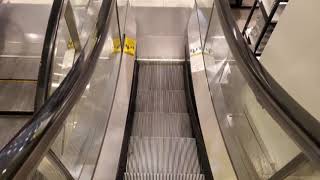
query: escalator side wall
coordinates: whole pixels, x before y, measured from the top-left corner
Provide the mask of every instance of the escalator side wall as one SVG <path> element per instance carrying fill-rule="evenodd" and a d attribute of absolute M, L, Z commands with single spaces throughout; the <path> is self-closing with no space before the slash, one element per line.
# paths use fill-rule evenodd
<path fill-rule="evenodd" d="M 195 101 L 193 86 L 191 73 L 190 62 L 186 61 L 184 65 L 184 78 L 187 103 L 188 110 L 191 117 L 190 118 L 193 134 L 196 139 L 198 149 L 199 159 L 202 168 L 202 173 L 205 174 L 206 180 L 212 180 L 214 179 L 212 173 L 204 141 L 203 136 L 201 131 L 200 122 L 199 122 L 197 109 Z"/>

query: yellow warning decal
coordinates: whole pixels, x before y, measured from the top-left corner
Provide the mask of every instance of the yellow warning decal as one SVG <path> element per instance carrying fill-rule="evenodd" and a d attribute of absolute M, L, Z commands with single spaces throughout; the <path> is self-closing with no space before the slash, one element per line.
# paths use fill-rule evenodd
<path fill-rule="evenodd" d="M 126 37 L 125 39 L 124 52 L 125 53 L 129 55 L 133 56 L 135 55 L 136 47 L 136 40 L 131 38 Z"/>
<path fill-rule="evenodd" d="M 115 38 L 117 39 L 113 39 L 113 53 L 116 53 L 121 52 L 121 42 L 120 38 Z"/>
<path fill-rule="evenodd" d="M 197 47 L 197 48 L 190 49 L 190 54 L 191 58 L 193 56 L 201 55 L 202 53 L 201 47 Z"/>
<path fill-rule="evenodd" d="M 67 48 L 70 49 L 74 49 L 74 44 L 71 38 L 70 37 L 67 44 Z"/>

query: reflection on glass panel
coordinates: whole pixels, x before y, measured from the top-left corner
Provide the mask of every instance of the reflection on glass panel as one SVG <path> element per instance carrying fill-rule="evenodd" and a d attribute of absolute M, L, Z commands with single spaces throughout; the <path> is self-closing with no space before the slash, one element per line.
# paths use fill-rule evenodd
<path fill-rule="evenodd" d="M 126 17 L 129 4 L 129 0 L 117 0 L 117 6 L 119 19 L 120 33 L 122 35 L 126 34 L 125 33 L 125 29 Z"/>
<path fill-rule="evenodd" d="M 202 46 L 204 46 L 204 42 L 206 38 L 208 28 L 211 16 L 211 14 L 213 7 L 213 0 L 196 0 L 197 9 L 197 13 L 199 21 L 201 41 Z"/>
<path fill-rule="evenodd" d="M 139 7 L 183 7 L 192 8 L 194 5 L 194 0 L 131 0 L 129 1 L 130 5 L 130 6 Z"/>
<path fill-rule="evenodd" d="M 226 140 L 226 144 L 240 180 L 249 178 L 253 179 L 267 179 L 280 170 L 298 155 L 301 151 L 281 128 L 266 110 L 256 97 L 253 91 L 238 68 L 236 59 L 234 59 L 222 30 L 216 10 L 212 14 L 211 22 L 205 44 L 204 58 L 207 76 L 212 98 L 216 111 L 218 117 L 219 123 L 227 124 L 227 128 L 222 128 L 223 134 L 228 134 L 231 138 Z"/>
<path fill-rule="evenodd" d="M 67 20 L 66 15 L 69 12 L 64 12 L 60 20 L 59 28 L 57 37 L 52 70 L 51 79 L 51 86 L 50 93 L 51 95 L 64 79 L 72 67 L 76 58 L 79 54 L 80 48 L 84 46 L 88 40 L 89 37 L 95 28 L 95 24 L 102 1 L 76 0 L 71 0 L 71 8 L 67 9 L 67 3 L 65 3 L 66 11 L 72 11 L 75 19 L 69 17 Z M 70 21 L 70 19 L 75 21 L 76 25 L 75 29 L 67 25 L 67 21 Z M 78 36 L 80 41 L 79 43 L 81 47 L 77 49 L 75 45 L 75 41 L 74 36 Z"/>
<path fill-rule="evenodd" d="M 57 180 L 67 180 L 67 178 L 55 163 L 52 161 L 47 156 L 45 157 L 44 157 L 37 169 L 33 174 L 30 179 L 35 180 L 50 180 L 48 179 Z"/>
<path fill-rule="evenodd" d="M 117 20 L 116 11 L 114 10 L 111 22 L 111 28 L 107 37 L 103 50 L 100 55 L 95 71 L 80 100 L 74 107 L 68 117 L 65 125 L 52 147 L 53 150 L 72 175 L 76 178 L 82 177 L 87 177 L 90 179 L 94 170 L 102 143 L 103 137 L 105 130 L 113 99 L 118 73 L 120 62 L 120 52 L 114 52 L 114 40 L 119 38 L 119 32 Z"/>
<path fill-rule="evenodd" d="M 66 23 L 64 19 L 61 19 L 56 42 L 56 46 L 54 56 L 51 78 L 51 84 L 50 95 L 54 92 L 56 88 L 58 88 L 60 84 L 63 80 L 71 68 L 74 62 L 75 54 L 75 49 L 71 47 L 68 47 L 68 42 L 71 38 L 67 29 L 67 27 Z"/>
<path fill-rule="evenodd" d="M 108 121 L 109 114 L 111 110 L 115 90 L 118 77 L 120 64 L 121 48 L 119 52 L 117 41 L 120 37 L 116 10 L 114 9 L 111 17 L 110 26 L 106 40 L 93 74 L 80 100 L 78 101 L 69 114 L 64 125 L 51 148 L 54 153 L 74 178 L 91 179 L 97 162 L 105 131 Z M 53 73 L 61 75 L 61 78 L 57 78 L 58 86 L 74 64 L 74 60 L 77 55 L 73 48 L 69 48 L 64 51 L 64 56 L 61 62 L 55 64 L 61 69 L 56 68 Z M 91 39 L 91 35 L 87 45 L 84 49 L 85 56 L 87 56 L 89 51 L 92 47 L 91 43 L 95 41 L 95 39 Z M 96 21 L 96 19 L 88 24 L 94 25 Z M 44 158 L 41 164 L 46 163 Z M 95 31 L 91 31 L 89 34 L 95 33 Z"/>
<path fill-rule="evenodd" d="M 301 164 L 295 172 L 288 176 L 285 180 L 316 180 L 320 179 L 320 172 L 311 165 L 310 162 L 306 162 L 302 164 Z"/>

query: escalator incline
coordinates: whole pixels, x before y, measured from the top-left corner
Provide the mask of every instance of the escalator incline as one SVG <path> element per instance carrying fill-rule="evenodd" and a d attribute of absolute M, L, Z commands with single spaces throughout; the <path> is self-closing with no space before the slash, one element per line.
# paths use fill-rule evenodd
<path fill-rule="evenodd" d="M 127 157 L 126 171 L 124 175 L 124 180 L 139 179 L 185 179 L 204 180 L 205 176 L 201 173 L 201 169 L 199 161 L 196 140 L 193 136 L 191 127 L 190 116 L 188 112 L 187 104 L 184 86 L 183 63 L 143 62 L 139 62 L 139 66 L 138 81 L 132 132 L 129 142 Z"/>

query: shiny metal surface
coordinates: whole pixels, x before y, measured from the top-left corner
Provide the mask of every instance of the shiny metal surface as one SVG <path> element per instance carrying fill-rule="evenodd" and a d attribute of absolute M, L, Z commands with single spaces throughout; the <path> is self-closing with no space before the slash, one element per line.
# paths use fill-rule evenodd
<path fill-rule="evenodd" d="M 124 133 L 127 117 L 131 92 L 133 74 L 135 57 L 124 53 L 122 56 L 120 71 L 118 82 L 110 116 L 109 117 L 108 127 L 106 131 L 104 139 L 102 148 L 100 152 L 99 159 L 95 171 L 93 178 L 95 180 L 115 179 L 117 173 Z M 128 8 L 127 12 L 125 28 L 126 37 L 136 39 L 136 35 L 137 29 L 135 18 L 135 8 Z"/>
<path fill-rule="evenodd" d="M 251 106 L 247 107 L 242 106 L 247 106 L 243 100 L 244 98 L 243 93 L 239 93 L 246 89 L 246 81 L 244 80 L 236 66 L 235 62 L 230 54 L 230 50 L 224 36 L 222 28 L 219 25 L 219 18 L 215 9 L 214 10 L 211 20 L 204 46 L 205 52 L 203 55 L 205 64 L 206 73 L 210 90 L 218 121 L 230 156 L 236 172 L 239 179 L 257 179 L 270 177 L 274 170 L 267 152 L 264 151 L 264 146 L 263 141 L 259 141 L 260 136 L 255 127 L 254 123 L 248 120 L 252 118 L 250 113 L 249 115 L 247 108 L 252 108 Z"/>
<path fill-rule="evenodd" d="M 184 36 L 183 35 L 179 36 L 166 36 L 168 35 L 161 36 L 157 36 L 152 35 L 148 36 L 143 36 L 138 38 L 137 55 L 139 58 L 150 59 L 183 59 L 185 55 L 185 51 L 184 48 L 186 41 Z"/>
<path fill-rule="evenodd" d="M 191 8 L 178 8 L 180 7 L 173 8 L 151 7 L 135 7 L 136 11 L 137 31 L 137 35 L 142 36 L 153 35 L 166 36 L 164 35 L 171 36 L 184 36 L 187 28 L 187 24 L 191 13 Z"/>
<path fill-rule="evenodd" d="M 315 164 L 319 164 L 320 150 L 317 144 L 318 144 L 319 131 L 316 130 L 319 124 L 315 118 L 310 115 L 305 109 L 297 104 L 274 79 L 260 64 L 250 50 L 242 36 L 233 18 L 230 13 L 230 9 L 223 0 L 217 0 L 216 3 L 218 15 L 227 41 L 240 69 L 248 83 L 254 92 L 255 96 L 259 98 L 259 102 L 262 102 L 264 107 L 272 117 L 281 127 L 299 146 L 310 160 Z"/>
<path fill-rule="evenodd" d="M 0 81 L 1 91 L 1 111 L 33 111 L 35 94 L 36 82 L 38 74 L 38 69 L 43 41 L 48 18 L 52 3 L 44 4 L 32 4 L 18 3 L 2 2 L 0 5 L 0 62 L 1 66 L 0 71 L 0 79 L 21 79 L 22 81 Z M 30 81 L 24 83 L 24 80 L 35 80 L 34 82 Z"/>
<path fill-rule="evenodd" d="M 136 11 L 137 33 L 137 54 L 138 58 L 153 59 L 184 59 L 185 51 L 184 49 L 186 41 L 185 33 L 187 28 L 187 25 L 191 10 L 190 8 L 172 7 L 135 7 Z"/>
<path fill-rule="evenodd" d="M 139 62 L 139 66 L 137 90 L 133 119 L 132 133 L 129 141 L 128 148 L 126 166 L 125 172 L 120 172 L 133 176 L 143 174 L 167 175 L 175 176 L 181 174 L 186 175 L 191 174 L 201 176 L 203 170 L 199 159 L 197 143 L 199 143 L 192 134 L 194 133 L 191 128 L 191 120 L 187 105 L 187 99 L 184 82 L 184 68 L 183 63 L 171 62 L 152 62 Z M 151 134 L 146 131 L 140 131 L 140 129 L 151 129 L 156 126 L 158 127 Z M 142 132 L 137 137 L 136 131 Z M 189 118 L 178 118 L 185 116 Z M 167 117 L 166 121 L 162 117 Z M 138 120 L 147 120 L 142 122 Z"/>
<path fill-rule="evenodd" d="M 79 34 L 77 28 L 77 26 L 75 18 L 74 11 L 73 9 L 70 1 L 67 1 L 67 3 L 65 9 L 64 16 L 68 29 L 69 33 L 73 43 L 74 48 L 79 52 L 81 49 L 81 44 Z"/>
<path fill-rule="evenodd" d="M 4 2 L 0 4 L 0 28 L 1 26 L 0 35 L 0 55 L 10 55 L 33 56 L 40 56 L 46 28 L 51 7 L 52 3 L 50 4 L 13 4 Z M 41 16 L 38 15 L 41 14 Z"/>
<path fill-rule="evenodd" d="M 195 98 L 198 111 L 198 115 L 204 141 L 208 155 L 210 165 L 213 176 L 216 179 L 238 179 L 235 173 L 226 148 L 224 142 L 222 135 L 220 131 L 219 125 L 215 116 L 215 111 L 211 99 L 210 91 L 208 87 L 204 66 L 202 53 L 195 53 L 200 48 L 201 50 L 201 42 L 197 16 L 195 8 L 192 14 L 189 22 L 188 35 L 188 46 L 190 53 L 190 62 L 192 74 L 192 78 Z"/>
<path fill-rule="evenodd" d="M 167 7 L 165 8 L 172 7 L 183 7 L 192 8 L 194 4 L 194 1 L 192 0 L 146 0 L 130 0 L 130 5 L 134 7 Z M 122 1 L 124 0 L 119 0 Z"/>
<path fill-rule="evenodd" d="M 93 179 L 115 179 L 121 150 L 122 142 L 125 126 L 126 121 L 129 102 L 130 98 L 132 78 L 133 73 L 134 61 L 134 57 L 126 55 L 123 55 L 122 60 L 118 82 L 119 82 L 116 91 L 115 98 L 113 103 L 108 125 L 97 165 Z"/>
<path fill-rule="evenodd" d="M 102 144 L 104 135 L 112 105 L 119 72 L 120 62 L 120 53 L 114 51 L 114 40 L 119 38 L 119 28 L 117 22 L 117 17 L 115 9 L 111 16 L 109 33 L 108 34 L 105 43 L 90 81 L 80 99 L 74 106 L 67 118 L 64 126 L 51 148 L 52 148 L 58 158 L 73 177 L 77 179 L 91 179 L 94 171 Z M 75 50 L 70 48 L 66 53 L 62 63 L 64 67 L 57 68 L 54 72 L 66 75 L 72 67 Z M 98 10 L 101 4 L 98 3 L 94 3 L 89 5 Z M 60 84 L 64 78 L 62 75 L 56 82 Z M 90 27 L 83 29 L 82 34 L 87 32 L 85 31 L 91 28 Z M 94 19 L 91 13 L 87 20 Z M 83 23 L 87 23 L 85 19 Z M 68 55 L 71 49 L 70 55 Z"/>
<path fill-rule="evenodd" d="M 1 57 L 0 55 L 0 78 L 3 79 L 22 79 L 33 80 L 37 80 L 39 63 L 40 56 L 28 58 L 25 56 L 18 57 L 14 56 L 6 57 Z"/>
<path fill-rule="evenodd" d="M 48 21 L 48 24 L 45 36 L 42 50 L 41 55 L 39 71 L 37 81 L 36 95 L 35 99 L 35 103 L 34 107 L 35 111 L 38 111 L 48 98 L 49 97 L 50 89 L 52 67 L 54 60 L 57 51 L 56 46 L 58 43 L 56 41 L 59 33 L 58 32 L 60 19 L 62 16 L 64 4 L 65 0 L 57 0 L 53 3 L 52 7 Z"/>
<path fill-rule="evenodd" d="M 81 53 L 81 54 L 68 75 L 58 89 L 53 94 L 46 103 L 33 117 L 31 121 L 19 132 L 15 138 L 11 140 L 9 144 L 2 149 L 0 153 L 0 164 L 1 178 L 11 178 L 22 179 L 28 176 L 32 171 L 40 162 L 50 146 L 62 127 L 64 121 L 67 115 L 75 103 L 81 96 L 86 87 L 95 67 L 97 60 L 102 49 L 107 35 L 111 18 L 110 13 L 115 9 L 115 1 L 104 1 L 101 8 L 100 15 L 96 22 L 97 22 L 96 29 L 92 33 L 88 42 Z M 19 164 L 18 167 L 15 165 Z"/>
<path fill-rule="evenodd" d="M 7 80 L 1 81 L 0 79 L 0 111 L 27 111 L 32 112 L 34 107 L 35 92 L 36 88 L 36 81 L 17 81 L 13 80 L 5 81 Z"/>
<path fill-rule="evenodd" d="M 9 141 L 9 140 L 13 138 L 14 136 L 22 127 L 27 121 L 30 117 L 8 116 L 1 116 L 0 119 L 0 148 L 2 149 Z"/>
<path fill-rule="evenodd" d="M 317 157 L 314 153 L 318 151 L 312 144 L 306 136 L 302 135 L 292 122 L 296 122 L 295 120 L 303 114 L 309 120 L 310 116 L 304 111 L 302 107 L 298 108 L 294 101 L 284 93 L 271 76 L 263 68 L 252 54 L 241 35 L 231 15 L 231 11 L 225 1 L 215 0 L 215 11 L 212 15 L 211 21 L 208 33 L 205 38 L 205 44 L 203 53 L 204 57 L 206 73 L 210 90 L 218 121 L 233 164 L 237 173 L 238 179 L 264 179 L 269 178 L 285 166 L 291 163 L 294 159 L 301 151 L 295 144 L 296 143 L 300 145 L 306 154 L 311 155 L 315 155 L 311 161 L 316 161 Z M 300 114 L 294 112 L 295 116 L 291 116 L 293 106 Z M 312 132 L 310 121 L 306 124 Z M 290 139 L 293 137 L 295 143 Z M 283 149 L 287 149 L 284 153 Z"/>
<path fill-rule="evenodd" d="M 46 154 L 42 161 L 35 172 L 30 179 L 35 180 L 47 179 L 54 180 L 74 180 L 74 179 L 70 173 L 65 167 L 56 155 L 52 150 L 49 150 Z"/>

